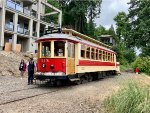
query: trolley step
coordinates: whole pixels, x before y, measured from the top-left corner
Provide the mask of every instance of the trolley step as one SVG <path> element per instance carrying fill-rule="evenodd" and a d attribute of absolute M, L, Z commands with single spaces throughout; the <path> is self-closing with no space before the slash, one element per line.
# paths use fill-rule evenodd
<path fill-rule="evenodd" d="M 73 81 L 71 82 L 75 81 L 79 81 L 81 79 L 79 78 L 73 78 L 75 79 L 70 79 L 70 81 Z"/>

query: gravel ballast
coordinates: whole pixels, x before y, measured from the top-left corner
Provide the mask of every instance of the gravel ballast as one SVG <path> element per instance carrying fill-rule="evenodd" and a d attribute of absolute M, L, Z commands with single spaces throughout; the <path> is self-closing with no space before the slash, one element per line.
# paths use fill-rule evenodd
<path fill-rule="evenodd" d="M 146 76 L 124 73 L 122 73 L 122 75 L 107 78 L 96 81 L 91 82 L 79 85 L 75 85 L 56 87 L 43 87 L 45 86 L 40 87 L 39 85 L 27 85 L 27 78 L 20 79 L 19 77 L 7 76 L 0 76 L 0 95 L 1 93 L 0 100 L 0 113 L 103 113 L 103 110 L 102 103 L 105 98 L 118 90 L 121 85 L 122 87 L 122 83 L 128 79 L 132 79 L 135 80 L 140 79 L 144 81 L 148 79 L 147 78 Z M 23 98 L 25 99 L 8 103 L 7 102 L 19 99 L 20 99 Z M 3 106 L 3 103 L 7 103 L 5 104 Z M 27 97 L 32 97 L 30 98 L 26 98 Z M 36 95 L 38 96 L 33 96 Z"/>

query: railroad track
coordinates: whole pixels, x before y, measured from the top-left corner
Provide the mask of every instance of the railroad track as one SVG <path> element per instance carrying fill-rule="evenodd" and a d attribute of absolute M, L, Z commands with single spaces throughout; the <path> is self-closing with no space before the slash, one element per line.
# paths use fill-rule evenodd
<path fill-rule="evenodd" d="M 37 94 L 30 96 L 29 96 L 22 98 L 17 99 L 4 102 L 0 103 L 0 106 L 4 105 L 15 102 L 27 99 L 39 96 L 52 93 L 59 91 L 60 90 L 52 90 L 54 91 L 50 91 L 43 93 Z"/>
<path fill-rule="evenodd" d="M 2 92 L 2 93 L 0 93 L 0 95 L 4 94 L 4 93 L 13 93 L 13 92 L 18 92 L 18 91 L 29 90 L 29 89 L 35 89 L 35 88 L 43 87 L 44 86 L 45 88 L 46 84 L 41 84 L 41 81 L 40 84 L 35 83 L 35 84 L 32 84 L 37 86 L 31 87 L 31 88 L 22 88 L 22 89 L 18 89 L 18 90 L 12 90 L 12 91 Z M 46 83 L 46 82 L 45 82 Z M 48 82 L 47 83 L 48 83 Z M 45 86 L 44 85 L 45 85 Z"/>
<path fill-rule="evenodd" d="M 31 88 L 27 88 L 15 90 L 11 91 L 5 92 L 0 93 L 0 95 L 7 93 L 11 93 L 20 91 L 32 89 L 39 88 L 37 87 L 33 87 Z"/>
<path fill-rule="evenodd" d="M 15 102 L 16 102 L 27 99 L 36 97 L 41 96 L 46 94 L 50 94 L 58 91 L 64 88 L 64 87 L 67 88 L 68 86 L 64 86 L 60 88 L 55 89 L 51 89 L 50 91 L 49 87 L 50 88 L 49 86 L 48 89 L 46 89 L 42 86 L 40 85 L 41 86 L 36 86 L 31 88 L 27 88 L 16 90 L 11 91 L 7 92 L 0 93 L 0 98 L 1 102 L 0 100 L 0 106 L 8 104 Z M 18 97 L 16 100 L 15 95 L 16 97 L 15 93 L 23 92 L 26 91 L 27 92 L 29 90 L 36 93 L 34 93 L 30 95 L 30 93 L 27 93 L 22 97 Z M 9 97 L 14 96 L 13 100 L 12 98 L 8 99 L 6 99 L 6 100 L 2 98 L 4 97 L 2 96 L 6 97 L 4 96 Z M 73 86 L 69 86 L 69 89 L 71 87 Z M 31 90 L 35 90 L 36 91 L 33 91 Z M 39 92 L 40 89 L 40 94 Z M 19 93 L 22 94 L 24 93 Z M 17 95 L 19 96 L 19 94 Z M 15 94 L 12 94 L 13 93 Z"/>
<path fill-rule="evenodd" d="M 15 102 L 27 99 L 32 98 L 43 95 L 52 93 L 56 92 L 65 87 L 65 86 L 60 88 L 52 89 L 50 91 L 49 87 L 50 88 L 49 86 L 48 89 L 46 89 L 42 86 L 35 86 L 37 87 L 27 88 L 16 90 L 11 91 L 7 92 L 0 93 L 0 101 L 1 99 L 0 104 L 0 106 Z M 19 95 L 21 95 L 25 93 L 23 92 L 27 92 L 29 91 L 31 90 L 33 94 L 27 93 L 22 97 Z M 3 98 L 8 97 L 11 99 L 6 99 L 6 100 Z M 19 96 L 21 97 L 19 97 L 16 99 L 17 96 Z M 42 87 L 41 88 L 41 89 L 38 88 Z"/>

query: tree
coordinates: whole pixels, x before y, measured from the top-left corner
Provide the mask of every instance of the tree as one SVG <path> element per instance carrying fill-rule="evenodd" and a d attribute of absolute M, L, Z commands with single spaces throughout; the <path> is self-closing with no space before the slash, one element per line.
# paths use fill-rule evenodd
<path fill-rule="evenodd" d="M 116 23 L 116 41 L 117 39 L 116 43 L 117 41 L 116 45 L 112 48 L 117 52 L 117 57 L 120 63 L 124 65 L 125 64 L 127 64 L 133 62 L 135 60 L 136 56 L 133 46 L 129 45 L 130 35 L 129 36 L 128 32 L 130 29 L 129 25 L 129 21 L 125 12 L 119 12 L 117 16 L 114 19 Z"/>
<path fill-rule="evenodd" d="M 128 18 L 130 21 L 130 28 L 129 32 L 130 38 L 129 44 L 132 45 L 136 46 L 140 48 L 145 49 L 145 47 L 147 47 L 150 43 L 150 26 L 149 28 L 150 24 L 150 4 L 149 0 L 131 0 L 129 4 L 130 5 Z"/>
<path fill-rule="evenodd" d="M 116 29 L 116 33 L 119 41 L 121 41 L 125 39 L 126 37 L 127 23 L 127 16 L 125 12 L 119 12 L 118 14 L 114 19 L 116 23 L 116 27 L 117 25 Z"/>
<path fill-rule="evenodd" d="M 141 47 L 142 52 L 141 50 L 142 53 L 138 56 L 145 57 L 150 56 L 150 43 L 149 43 L 145 46 L 147 47 Z"/>
<path fill-rule="evenodd" d="M 65 27 L 75 29 L 77 31 L 90 36 L 93 37 L 94 37 L 95 26 L 94 19 L 98 17 L 100 13 L 101 9 L 101 6 L 102 0 L 70 0 L 48 0 L 49 3 L 62 10 L 63 14 L 63 19 L 62 26 Z M 52 16 L 54 17 L 45 17 L 50 19 L 56 22 L 57 20 L 57 16 Z M 51 10 L 47 9 L 47 13 L 48 12 Z"/>
<path fill-rule="evenodd" d="M 54 22 L 52 23 L 58 24 L 58 15 L 54 14 L 56 15 L 43 16 L 45 17 L 42 18 L 49 22 Z M 59 8 L 59 4 L 57 0 L 48 0 L 48 4 L 49 3 L 54 6 L 58 8 Z M 54 11 L 53 10 L 46 6 L 45 7 L 45 13 L 49 13 Z"/>
<path fill-rule="evenodd" d="M 107 31 L 109 35 L 110 35 L 114 38 L 115 42 L 115 43 L 119 43 L 119 41 L 114 29 L 113 25 L 111 25 L 111 27 L 107 30 L 109 31 Z"/>
<path fill-rule="evenodd" d="M 94 19 L 100 14 L 101 2 L 103 1 L 99 0 L 85 0 L 87 1 L 80 0 L 76 1 L 78 0 L 70 0 L 69 2 L 65 2 L 60 0 L 59 4 L 60 3 L 64 5 L 60 5 L 63 12 L 63 26 L 68 26 L 84 34 L 88 34 L 90 36 L 94 36 L 94 32 L 95 28 Z"/>
<path fill-rule="evenodd" d="M 99 36 L 107 34 L 107 30 L 104 28 L 106 27 L 104 27 L 100 25 L 100 26 L 96 28 L 94 33 L 95 35 L 95 37 L 99 37 Z"/>

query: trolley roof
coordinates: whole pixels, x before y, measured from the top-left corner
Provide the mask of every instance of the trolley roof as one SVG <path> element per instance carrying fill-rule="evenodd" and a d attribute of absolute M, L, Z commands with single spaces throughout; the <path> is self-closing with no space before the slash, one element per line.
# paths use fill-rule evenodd
<path fill-rule="evenodd" d="M 112 48 L 112 47 L 99 41 L 92 38 L 88 36 L 78 32 L 72 29 L 62 29 L 62 31 L 66 34 L 70 34 L 74 36 L 77 36 L 83 39 L 97 44 L 101 46 L 103 46 L 107 48 Z"/>
<path fill-rule="evenodd" d="M 91 38 L 87 36 L 77 32 L 73 30 L 65 29 L 63 29 L 63 32 L 67 33 L 69 31 L 73 32 L 71 33 L 73 34 L 68 33 L 70 34 L 59 33 L 59 34 L 57 33 L 53 34 L 49 34 L 45 35 L 42 37 L 38 39 L 37 38 L 37 42 L 41 41 L 52 40 L 68 40 L 70 41 L 82 43 L 82 44 L 92 46 L 94 47 L 103 49 L 108 51 L 116 53 L 110 49 L 112 47 L 110 46 L 109 46 L 103 43 Z M 75 35 L 77 36 L 72 36 Z"/>

